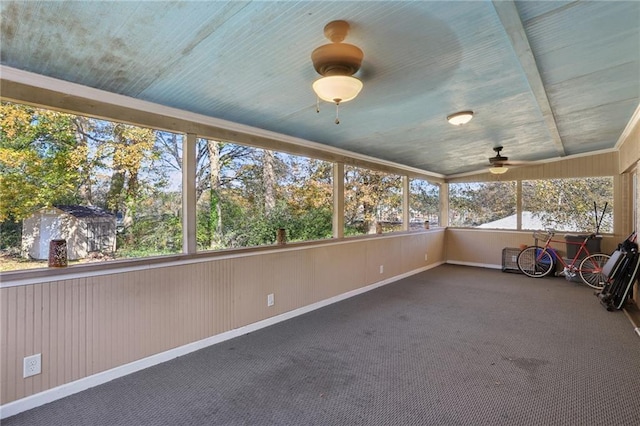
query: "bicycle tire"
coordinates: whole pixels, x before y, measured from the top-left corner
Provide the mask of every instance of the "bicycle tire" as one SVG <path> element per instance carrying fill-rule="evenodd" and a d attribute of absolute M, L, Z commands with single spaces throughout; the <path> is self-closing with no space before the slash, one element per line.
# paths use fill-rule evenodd
<path fill-rule="evenodd" d="M 550 274 L 555 268 L 555 263 L 553 257 L 549 251 L 542 247 L 532 246 L 526 248 L 520 252 L 517 258 L 517 263 L 518 267 L 522 273 L 530 277 L 537 278 L 541 278 Z"/>
<path fill-rule="evenodd" d="M 610 258 L 608 254 L 597 253 L 585 257 L 580 264 L 579 269 L 579 275 L 583 282 L 594 289 L 602 289 L 608 280 L 608 277 L 602 273 L 603 267 Z"/>

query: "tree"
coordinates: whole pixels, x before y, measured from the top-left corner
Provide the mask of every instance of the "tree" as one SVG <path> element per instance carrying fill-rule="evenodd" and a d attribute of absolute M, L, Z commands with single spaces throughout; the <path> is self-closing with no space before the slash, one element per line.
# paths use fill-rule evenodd
<path fill-rule="evenodd" d="M 221 176 L 221 143 L 213 140 L 207 140 L 206 144 L 209 161 L 209 189 L 210 193 L 209 200 L 209 241 L 210 247 L 213 248 L 220 243 L 222 234 L 222 210 L 220 202 Z"/>
<path fill-rule="evenodd" d="M 0 221 L 20 221 L 29 215 L 37 208 L 58 203 L 74 203 L 80 201 L 77 190 L 82 182 L 82 175 L 76 164 L 83 163 L 85 152 L 77 148 L 75 116 L 12 103 L 1 103 L 0 111 Z"/>
<path fill-rule="evenodd" d="M 164 172 L 174 152 L 168 151 L 169 144 L 163 144 L 163 140 L 154 130 L 10 103 L 1 103 L 0 108 L 0 220 L 4 240 L 20 243 L 20 227 L 10 226 L 6 222 L 19 223 L 38 208 L 58 204 L 77 204 L 100 206 L 124 214 L 125 234 L 123 249 L 130 251 L 176 250 L 174 242 L 180 240 L 180 210 L 170 206 L 180 199 L 179 193 L 172 192 Z M 177 140 L 177 136 L 163 133 L 163 138 Z"/>
<path fill-rule="evenodd" d="M 410 189 L 409 206 L 412 218 L 415 217 L 432 221 L 436 224 L 439 220 L 440 212 L 440 200 L 439 195 L 440 189 L 438 185 L 431 184 L 427 181 L 420 179 L 410 179 Z"/>
<path fill-rule="evenodd" d="M 225 210 L 224 203 L 227 202 L 224 193 L 226 189 L 238 184 L 243 175 L 238 165 L 243 163 L 251 153 L 252 148 L 215 140 L 199 139 L 197 145 L 196 193 L 198 212 L 197 238 L 199 247 L 211 249 L 224 248 L 224 224 Z"/>
<path fill-rule="evenodd" d="M 78 190 L 78 196 L 82 205 L 94 205 L 98 200 L 94 191 L 95 180 L 94 173 L 97 168 L 104 167 L 103 163 L 106 159 L 104 141 L 100 137 L 98 121 L 81 116 L 73 116 L 72 120 L 75 127 L 75 135 L 76 143 L 75 150 L 77 163 L 76 166 L 80 179 Z"/>
<path fill-rule="evenodd" d="M 275 162 L 275 156 L 273 151 L 267 150 L 263 150 L 262 163 L 262 180 L 264 195 L 264 209 L 265 215 L 269 216 L 272 213 L 276 206 L 276 195 L 275 193 L 276 189 Z"/>
<path fill-rule="evenodd" d="M 608 213 L 604 216 L 601 229 L 605 232 L 612 232 L 613 190 L 613 182 L 611 177 L 593 177 L 585 178 L 522 181 L 523 196 L 523 209 L 529 211 L 542 220 L 546 227 L 551 227 L 565 230 L 588 231 L 595 231 L 596 223 L 594 208 L 594 201 L 599 208 L 601 214 L 605 204 L 608 204 Z"/>
<path fill-rule="evenodd" d="M 382 172 L 346 166 L 345 171 L 345 224 L 361 233 L 376 233 L 376 223 L 384 221 L 398 220 L 401 216 L 402 194 L 402 181 L 400 176 L 387 174 Z"/>
<path fill-rule="evenodd" d="M 157 154 L 154 150 L 155 138 L 155 132 L 150 129 L 118 123 L 113 125 L 112 130 L 113 137 L 108 143 L 112 160 L 112 173 L 106 200 L 107 207 L 113 212 L 123 212 L 123 223 L 127 244 L 131 245 L 135 244 L 135 237 L 131 229 L 133 225 L 136 209 L 139 204 L 140 175 L 144 164 L 156 158 Z"/>
<path fill-rule="evenodd" d="M 509 216 L 516 213 L 516 189 L 515 182 L 484 182 L 480 183 L 453 183 L 449 185 L 449 219 L 451 226 L 476 226 Z"/>
<path fill-rule="evenodd" d="M 205 153 L 201 166 L 207 173 L 199 174 L 197 187 L 204 188 L 198 200 L 197 231 L 198 247 L 221 248 L 255 246 L 274 243 L 277 229 L 281 227 L 286 228 L 289 241 L 326 238 L 331 236 L 332 210 L 332 164 L 321 161 L 224 142 L 214 144 L 203 140 L 198 145 L 209 147 L 199 152 Z M 212 203 L 212 190 L 217 185 L 217 199 Z M 208 180 L 217 175 L 218 183 Z M 209 185 L 200 185 L 205 177 Z M 216 218 L 216 228 L 212 226 L 212 218 Z M 212 145 L 216 147 L 216 151 L 211 150 Z"/>
<path fill-rule="evenodd" d="M 286 162 L 289 172 L 286 180 L 281 182 L 279 186 L 282 187 L 282 196 L 286 201 L 286 206 L 290 219 L 286 226 L 290 240 L 314 240 L 332 237 L 333 195 L 333 165 L 328 162 L 294 156 L 287 156 Z"/>

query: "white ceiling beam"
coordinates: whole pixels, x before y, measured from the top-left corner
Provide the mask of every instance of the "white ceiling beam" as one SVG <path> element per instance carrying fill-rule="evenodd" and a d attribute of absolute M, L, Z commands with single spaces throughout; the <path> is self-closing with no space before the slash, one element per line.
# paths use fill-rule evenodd
<path fill-rule="evenodd" d="M 513 1 L 493 0 L 493 5 L 502 24 L 510 40 L 514 51 L 519 60 L 529 85 L 532 93 L 537 101 L 538 107 L 544 119 L 550 135 L 559 156 L 565 156 L 566 154 L 563 143 L 560 136 L 555 118 L 535 59 L 532 51 L 520 17 L 515 4 Z"/>

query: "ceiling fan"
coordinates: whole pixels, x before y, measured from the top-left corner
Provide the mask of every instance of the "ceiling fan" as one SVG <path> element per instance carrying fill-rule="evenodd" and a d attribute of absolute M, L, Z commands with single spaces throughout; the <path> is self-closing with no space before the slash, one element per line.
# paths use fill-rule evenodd
<path fill-rule="evenodd" d="M 350 30 L 349 22 L 342 20 L 337 20 L 328 23 L 324 29 L 324 36 L 332 42 L 316 48 L 312 53 L 311 57 L 315 71 L 322 76 L 313 82 L 312 87 L 317 96 L 316 112 L 319 112 L 319 99 L 336 104 L 336 118 L 335 123 L 339 124 L 338 110 L 341 103 L 354 99 L 359 93 L 363 86 L 362 81 L 353 76 L 360 68 L 364 55 L 359 47 L 343 42 Z"/>
<path fill-rule="evenodd" d="M 495 174 L 502 174 L 506 172 L 509 168 L 505 166 L 515 166 L 525 164 L 521 161 L 509 161 L 508 157 L 501 155 L 501 151 L 504 149 L 501 145 L 493 148 L 496 154 L 495 156 L 489 158 L 490 170 L 489 168 L 490 173 Z"/>

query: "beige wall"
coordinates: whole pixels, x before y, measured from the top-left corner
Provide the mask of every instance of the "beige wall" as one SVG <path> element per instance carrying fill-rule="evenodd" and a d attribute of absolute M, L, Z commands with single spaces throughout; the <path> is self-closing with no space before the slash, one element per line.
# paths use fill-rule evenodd
<path fill-rule="evenodd" d="M 621 143 L 619 150 L 620 155 L 619 158 L 619 170 L 622 172 L 628 171 L 629 169 L 633 168 L 640 158 L 640 119 L 634 125 L 630 125 L 629 130 L 625 132 L 625 136 Z"/>
<path fill-rule="evenodd" d="M 629 228 L 633 230 L 640 231 L 640 185 L 638 181 L 638 177 L 640 165 L 640 118 L 640 105 L 631 120 L 621 139 L 619 147 L 619 169 L 625 178 L 626 186 L 624 194 L 630 207 L 629 214 L 624 218 L 625 222 L 629 224 Z M 636 283 L 634 293 L 634 299 L 636 303 L 640 302 L 640 295 L 638 283 Z M 634 176 L 637 184 L 635 195 L 633 192 L 633 182 Z"/>
<path fill-rule="evenodd" d="M 81 277 L 23 285 L 4 280 L 0 291 L 1 403 L 3 404 L 137 360 L 308 305 L 381 281 L 444 261 L 444 228 L 414 233 L 362 238 L 295 248 L 294 246 L 261 254 L 251 253 L 224 258 L 191 258 L 190 262 L 171 266 L 155 265 L 132 271 L 114 271 L 105 275 L 85 274 Z M 42 353 L 42 374 L 22 379 L 23 357 Z M 267 307 L 266 300 L 269 293 L 275 293 L 275 306 Z"/>
<path fill-rule="evenodd" d="M 534 241 L 531 231 L 512 231 L 477 229 L 449 228 L 446 231 L 445 246 L 447 261 L 453 263 L 474 264 L 480 266 L 502 266 L 502 249 L 507 247 L 519 248 L 521 244 L 532 245 Z M 613 235 L 604 235 L 601 244 L 601 251 L 607 253 L 612 252 L 621 240 Z M 564 233 L 559 233 L 553 238 L 562 242 L 551 244 L 561 253 L 566 253 L 566 246 L 562 241 L 564 241 Z"/>

